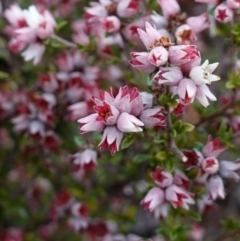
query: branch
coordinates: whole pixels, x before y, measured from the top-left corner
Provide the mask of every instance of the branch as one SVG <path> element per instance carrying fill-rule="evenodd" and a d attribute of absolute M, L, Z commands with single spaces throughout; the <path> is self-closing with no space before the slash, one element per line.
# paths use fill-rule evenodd
<path fill-rule="evenodd" d="M 229 238 L 234 238 L 235 236 L 235 238 L 240 235 L 240 230 L 237 230 L 232 233 L 230 235 L 229 233 L 225 233 L 215 239 L 214 241 L 223 241 Z"/>
<path fill-rule="evenodd" d="M 185 162 L 187 161 L 187 157 L 185 156 L 181 150 L 179 150 L 175 142 L 175 140 L 171 134 L 170 131 L 171 133 L 172 127 L 171 116 L 170 109 L 169 107 L 165 108 L 167 109 L 166 128 L 166 129 L 169 134 L 169 139 L 167 145 L 167 149 L 170 151 L 175 155 L 182 161 Z"/>
<path fill-rule="evenodd" d="M 52 37 L 51 38 L 61 43 L 67 47 L 72 48 L 77 48 L 77 45 L 74 43 L 68 41 L 54 34 L 50 36 Z"/>
<path fill-rule="evenodd" d="M 234 100 L 230 102 L 221 107 L 220 109 L 213 113 L 207 116 L 203 117 L 199 120 L 200 121 L 196 123 L 195 126 L 198 127 L 206 122 L 208 122 L 218 117 L 223 115 L 228 109 L 234 107 L 234 105 L 239 104 L 240 104 L 240 100 Z"/>

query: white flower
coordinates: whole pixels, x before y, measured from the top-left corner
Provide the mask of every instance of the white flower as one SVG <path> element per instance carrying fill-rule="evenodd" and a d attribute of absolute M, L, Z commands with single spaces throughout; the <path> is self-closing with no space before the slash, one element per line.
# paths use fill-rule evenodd
<path fill-rule="evenodd" d="M 209 84 L 211 84 L 211 82 L 220 80 L 220 77 L 216 75 L 213 75 L 212 73 L 217 67 L 219 63 L 217 63 L 209 64 L 209 61 L 207 60 L 200 66 L 193 67 L 189 74 L 190 78 L 194 81 L 196 85 Z"/>

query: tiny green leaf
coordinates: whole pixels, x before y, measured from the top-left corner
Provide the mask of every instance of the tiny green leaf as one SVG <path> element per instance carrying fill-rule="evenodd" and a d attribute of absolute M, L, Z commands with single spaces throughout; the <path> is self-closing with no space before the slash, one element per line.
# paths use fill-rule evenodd
<path fill-rule="evenodd" d="M 189 211 L 189 215 L 194 221 L 198 221 L 198 222 L 202 220 L 200 219 L 202 219 L 200 214 L 196 212 L 193 211 Z"/>
<path fill-rule="evenodd" d="M 60 22 L 57 26 L 56 28 L 56 32 L 58 32 L 68 24 L 68 22 L 64 20 L 65 21 Z"/>
<path fill-rule="evenodd" d="M 183 126 L 183 130 L 186 132 L 190 132 L 194 130 L 195 126 L 189 123 L 184 123 Z"/>
<path fill-rule="evenodd" d="M 130 135 L 127 135 L 124 139 L 121 144 L 121 149 L 126 149 L 127 148 L 135 141 L 136 137 L 136 136 L 132 134 L 128 134 Z"/>

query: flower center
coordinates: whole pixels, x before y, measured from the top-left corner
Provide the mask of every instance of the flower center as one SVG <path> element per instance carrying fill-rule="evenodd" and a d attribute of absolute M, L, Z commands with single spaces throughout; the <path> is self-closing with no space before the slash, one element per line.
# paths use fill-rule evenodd
<path fill-rule="evenodd" d="M 169 46 L 175 45 L 171 42 L 171 38 L 170 37 L 166 37 L 164 36 L 159 39 L 156 39 L 153 44 L 149 47 L 149 50 L 151 50 L 156 47 L 161 46 L 165 47 L 166 48 L 171 47 Z"/>
<path fill-rule="evenodd" d="M 97 121 L 101 121 L 106 122 L 109 117 L 112 116 L 113 116 L 110 106 L 106 103 L 104 101 L 103 106 L 95 106 L 95 108 L 94 108 L 97 113 L 98 113 L 98 117 L 96 119 Z"/>

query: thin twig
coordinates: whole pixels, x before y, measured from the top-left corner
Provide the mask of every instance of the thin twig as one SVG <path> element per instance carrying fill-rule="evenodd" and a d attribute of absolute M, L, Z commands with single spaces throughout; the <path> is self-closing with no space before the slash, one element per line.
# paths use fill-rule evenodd
<path fill-rule="evenodd" d="M 235 238 L 240 235 L 240 230 L 237 230 L 232 233 L 225 233 L 215 239 L 214 241 L 223 241 L 227 239 L 228 238 L 234 238 L 235 236 Z"/>
<path fill-rule="evenodd" d="M 67 47 L 72 48 L 77 48 L 77 45 L 76 44 L 66 40 L 54 34 L 50 36 L 52 37 L 51 38 L 61 43 Z"/>
<path fill-rule="evenodd" d="M 218 117 L 223 115 L 228 109 L 234 107 L 234 105 L 236 105 L 240 103 L 240 100 L 234 100 L 230 102 L 221 107 L 220 109 L 213 113 L 207 116 L 201 118 L 195 125 L 195 127 L 198 127 L 206 122 L 212 121 L 214 119 Z"/>
<path fill-rule="evenodd" d="M 169 134 L 169 139 L 167 145 L 168 150 L 169 150 L 181 160 L 181 161 L 186 162 L 187 160 L 187 158 L 183 153 L 177 146 L 175 142 L 175 140 L 173 136 L 172 136 L 170 132 L 172 131 L 172 127 L 171 116 L 170 108 L 168 107 L 166 108 L 167 112 L 166 125 L 166 129 Z"/>

